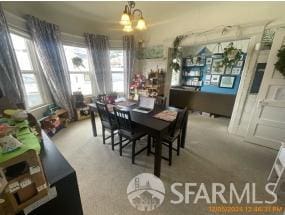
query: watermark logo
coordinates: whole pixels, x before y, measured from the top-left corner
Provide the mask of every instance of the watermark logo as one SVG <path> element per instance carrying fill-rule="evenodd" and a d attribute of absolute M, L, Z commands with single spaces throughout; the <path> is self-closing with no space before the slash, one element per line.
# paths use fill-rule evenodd
<path fill-rule="evenodd" d="M 157 177 L 152 174 L 148 173 L 141 173 L 143 174 L 138 175 L 131 180 L 127 188 L 127 192 L 128 198 L 132 206 L 141 211 L 151 211 L 159 207 L 163 202 L 164 201 L 165 189 L 163 182 Z"/>

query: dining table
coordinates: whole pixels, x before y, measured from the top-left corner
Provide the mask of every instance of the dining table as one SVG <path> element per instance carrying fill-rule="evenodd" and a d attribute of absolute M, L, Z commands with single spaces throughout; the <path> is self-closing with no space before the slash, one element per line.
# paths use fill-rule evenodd
<path fill-rule="evenodd" d="M 167 133 L 171 122 L 166 121 L 161 119 L 155 118 L 154 115 L 164 110 L 173 110 L 178 112 L 183 110 L 175 107 L 155 108 L 151 112 L 147 113 L 143 113 L 132 110 L 137 107 L 137 103 L 129 106 L 123 106 L 123 107 L 119 104 L 113 104 L 116 106 L 129 110 L 131 115 L 131 120 L 136 124 L 144 128 L 144 131 L 149 135 L 156 139 L 155 143 L 154 162 L 154 175 L 160 178 L 161 172 L 162 146 L 162 140 L 163 136 Z M 97 129 L 95 119 L 96 114 L 97 116 L 97 108 L 95 103 L 88 104 L 90 112 L 92 128 L 93 132 L 93 136 L 97 137 Z M 183 123 L 181 138 L 181 147 L 184 148 L 186 139 L 187 128 L 188 116 L 188 111 L 186 111 L 186 118 Z M 114 112 L 110 111 L 112 114 Z"/>

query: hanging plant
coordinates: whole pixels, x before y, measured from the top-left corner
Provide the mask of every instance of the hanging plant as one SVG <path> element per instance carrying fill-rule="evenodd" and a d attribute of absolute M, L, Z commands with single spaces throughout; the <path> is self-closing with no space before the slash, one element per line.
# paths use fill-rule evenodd
<path fill-rule="evenodd" d="M 74 57 L 73 59 L 72 57 L 72 62 L 75 67 L 79 68 L 81 65 L 84 69 L 86 67 L 83 65 L 83 61 L 82 58 L 78 57 Z"/>
<path fill-rule="evenodd" d="M 275 65 L 276 70 L 278 70 L 285 78 L 285 46 L 282 46 L 282 47 L 278 52 L 277 54 L 278 60 Z"/>
<path fill-rule="evenodd" d="M 181 49 L 180 45 L 183 39 L 184 39 L 188 36 L 184 35 L 178 35 L 173 42 L 173 47 L 172 58 L 170 64 L 170 68 L 173 70 L 177 72 L 177 71 L 181 70 L 181 64 L 180 59 L 182 55 L 182 47 Z"/>
<path fill-rule="evenodd" d="M 222 60 L 223 65 L 227 67 L 231 67 L 237 63 L 240 59 L 242 54 L 242 50 L 240 49 L 238 49 L 233 46 L 233 42 L 231 42 L 225 49 L 224 47 L 223 62 Z"/>

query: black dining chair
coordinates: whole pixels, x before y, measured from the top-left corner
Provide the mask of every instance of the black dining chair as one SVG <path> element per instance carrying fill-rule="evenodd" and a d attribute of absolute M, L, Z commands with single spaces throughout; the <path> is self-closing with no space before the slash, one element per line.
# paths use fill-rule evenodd
<path fill-rule="evenodd" d="M 177 152 L 177 156 L 179 156 L 180 152 L 181 142 L 181 138 L 183 126 L 185 122 L 186 118 L 186 116 L 187 108 L 185 107 L 184 109 L 178 112 L 176 119 L 172 122 L 166 135 L 162 137 L 162 145 L 167 146 L 169 150 L 168 151 L 168 158 L 164 156 L 161 157 L 169 162 L 169 166 L 171 166 L 172 162 L 172 151 L 176 151 Z M 176 148 L 174 147 L 173 146 L 173 145 L 176 140 L 177 144 Z M 149 152 L 152 153 L 151 151 L 151 147 L 148 148 Z"/>
<path fill-rule="evenodd" d="M 147 134 L 142 128 L 134 124 L 131 119 L 131 115 L 129 111 L 119 109 L 115 107 L 114 106 L 114 111 L 118 126 L 119 140 L 120 152 L 120 156 L 122 156 L 122 152 L 123 148 L 127 146 L 130 143 L 132 143 L 132 156 L 131 154 L 132 160 L 132 164 L 136 163 L 135 162 L 135 156 L 148 149 L 150 142 L 148 137 L 148 145 L 145 147 L 136 152 L 135 150 L 136 148 L 136 141 L 140 139 Z M 129 141 L 123 145 L 123 137 L 127 139 Z"/>
<path fill-rule="evenodd" d="M 102 126 L 103 144 L 105 144 L 106 140 L 110 138 L 111 138 L 112 150 L 114 150 L 115 145 L 117 145 L 120 143 L 115 143 L 114 141 L 115 131 L 118 130 L 118 126 L 116 121 L 114 117 L 109 111 L 106 103 L 96 102 L 97 109 L 98 111 Z M 111 134 L 110 136 L 106 137 L 105 134 L 105 130 L 109 130 Z"/>
<path fill-rule="evenodd" d="M 166 106 L 167 97 L 159 96 L 157 96 L 155 102 L 155 106 L 159 108 L 164 109 Z"/>

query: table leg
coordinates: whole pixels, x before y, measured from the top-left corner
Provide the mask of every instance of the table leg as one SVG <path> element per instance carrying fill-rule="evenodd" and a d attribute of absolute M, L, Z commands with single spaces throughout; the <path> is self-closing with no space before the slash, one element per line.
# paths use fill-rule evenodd
<path fill-rule="evenodd" d="M 156 138 L 155 147 L 155 158 L 154 171 L 154 175 L 158 177 L 160 177 L 161 167 L 161 153 L 162 147 L 160 134 L 159 137 Z"/>
<path fill-rule="evenodd" d="M 97 135 L 97 131 L 95 119 L 95 115 L 94 111 L 91 110 L 90 112 L 91 114 L 91 121 L 93 133 L 93 136 L 96 137 Z"/>
<path fill-rule="evenodd" d="M 186 137 L 187 131 L 188 117 L 188 111 L 186 111 L 185 121 L 183 126 L 181 138 L 181 147 L 184 148 L 185 146 Z"/>

